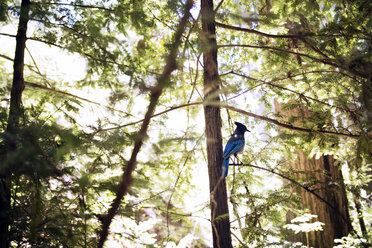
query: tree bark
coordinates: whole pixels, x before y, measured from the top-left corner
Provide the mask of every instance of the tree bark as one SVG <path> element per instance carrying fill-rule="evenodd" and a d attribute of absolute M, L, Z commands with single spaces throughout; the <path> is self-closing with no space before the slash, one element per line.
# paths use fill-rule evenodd
<path fill-rule="evenodd" d="M 226 181 L 220 178 L 220 173 L 223 160 L 222 153 L 222 135 L 221 130 L 222 124 L 219 105 L 215 103 L 220 102 L 219 93 L 218 67 L 217 60 L 216 28 L 215 27 L 215 13 L 213 9 L 213 0 L 201 0 L 201 7 L 202 32 L 201 37 L 203 48 L 204 80 L 204 111 L 205 119 L 207 147 L 208 169 L 209 174 L 211 213 L 211 219 L 213 238 L 213 247 L 226 248 L 232 247 L 229 216 L 226 187 Z M 213 101 L 213 106 L 207 103 Z"/>
<path fill-rule="evenodd" d="M 317 220 L 324 223 L 323 231 L 314 232 L 314 231 L 308 233 L 309 239 L 309 245 L 313 247 L 325 247 L 323 248 L 333 247 L 334 243 L 334 239 L 346 236 L 352 231 L 352 227 L 348 210 L 348 202 L 342 175 L 341 171 L 336 164 L 332 156 L 324 155 L 319 158 L 308 158 L 307 154 L 301 150 L 296 150 L 297 160 L 286 164 L 295 171 L 299 171 L 295 175 L 297 180 L 302 178 L 304 182 L 311 182 L 310 188 L 315 191 L 324 201 L 309 192 L 301 188 L 299 192 L 302 209 L 308 209 L 310 213 L 318 216 Z M 302 118 L 308 117 L 310 113 L 306 106 L 301 109 L 295 109 L 288 111 L 283 111 L 277 101 L 275 104 L 276 111 L 281 113 L 284 119 L 288 120 L 293 116 L 298 116 Z M 289 239 L 294 242 L 302 242 L 306 245 L 307 241 L 305 233 L 289 235 Z M 295 216 L 290 211 L 287 215 L 287 220 L 288 224 Z M 287 180 L 285 183 L 288 184 Z"/>
<path fill-rule="evenodd" d="M 332 156 L 323 156 L 318 159 L 315 158 L 309 159 L 303 151 L 297 150 L 296 152 L 298 159 L 288 165 L 294 170 L 303 172 L 297 174 L 299 179 L 304 173 L 308 176 L 311 175 L 315 183 L 311 188 L 316 189 L 317 194 L 332 205 L 331 206 L 303 189 L 300 190 L 301 205 L 302 209 L 308 209 L 310 213 L 318 216 L 317 220 L 324 223 L 323 231 L 313 232 L 309 232 L 309 245 L 313 247 L 325 247 L 323 248 L 333 247 L 334 243 L 334 239 L 343 237 L 348 235 L 352 230 L 350 218 L 348 210 L 348 203 L 342 175 L 340 170 L 337 166 Z M 306 238 L 305 233 L 290 235 L 290 240 L 296 242 L 301 242 L 306 244 Z M 288 212 L 287 219 L 288 224 L 295 216 Z"/>
<path fill-rule="evenodd" d="M 16 150 L 16 138 L 19 128 L 20 119 L 23 114 L 22 103 L 21 105 L 22 98 L 22 94 L 24 87 L 24 79 L 23 75 L 24 67 L 24 57 L 26 40 L 27 26 L 29 18 L 29 13 L 31 4 L 29 0 L 22 0 L 20 12 L 20 16 L 16 40 L 16 47 L 14 61 L 13 81 L 12 83 L 9 112 L 7 128 L 4 135 L 5 151 L 5 157 Z M 11 164 L 9 159 L 5 159 L 5 164 L 1 165 L 0 180 L 0 247 L 9 247 L 10 243 L 9 232 L 9 226 L 11 222 L 10 214 L 11 194 L 10 190 L 11 188 Z"/>

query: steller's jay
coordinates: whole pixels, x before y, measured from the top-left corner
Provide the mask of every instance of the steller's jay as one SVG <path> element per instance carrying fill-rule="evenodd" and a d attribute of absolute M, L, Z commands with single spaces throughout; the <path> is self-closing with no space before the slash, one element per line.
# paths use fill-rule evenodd
<path fill-rule="evenodd" d="M 232 134 L 225 147 L 223 155 L 223 165 L 221 171 L 221 177 L 226 177 L 228 172 L 229 162 L 230 156 L 234 155 L 236 157 L 239 152 L 243 151 L 245 143 L 244 134 L 246 132 L 250 132 L 246 127 L 246 126 L 238 122 L 235 122 L 236 126 L 237 126 L 233 134 Z"/>

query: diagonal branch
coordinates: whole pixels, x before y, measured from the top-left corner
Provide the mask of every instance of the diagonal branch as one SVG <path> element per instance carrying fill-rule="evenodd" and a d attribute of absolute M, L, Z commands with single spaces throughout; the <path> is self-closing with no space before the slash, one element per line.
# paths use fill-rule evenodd
<path fill-rule="evenodd" d="M 71 47 L 65 47 L 61 45 L 39 38 L 35 37 L 27 37 L 28 41 L 29 40 L 40 42 L 48 45 L 51 46 L 59 48 L 63 50 L 66 50 L 72 53 L 77 53 L 87 58 L 98 61 L 105 62 L 112 64 L 114 64 L 120 66 L 126 66 L 114 60 L 109 60 L 95 57 L 90 54 L 87 53 L 82 51 L 78 51 L 70 48 Z M 15 38 L 16 36 L 12 34 L 4 33 L 0 33 L 0 35 Z M 14 60 L 4 55 L 0 55 L 0 57 L 2 57 L 8 60 Z"/>
<path fill-rule="evenodd" d="M 231 164 L 229 165 L 238 166 L 245 166 L 262 170 L 272 173 L 285 179 L 302 188 L 308 192 L 312 194 L 316 197 L 321 201 L 323 202 L 333 210 L 342 218 L 345 223 L 347 222 L 345 218 L 335 206 L 331 203 L 325 199 L 313 190 L 306 186 L 300 183 L 286 175 L 281 174 L 281 173 L 274 170 L 275 169 L 270 169 L 254 165 L 250 164 Z"/>
<path fill-rule="evenodd" d="M 263 49 L 271 50 L 276 51 L 292 54 L 308 58 L 314 61 L 329 65 L 330 65 L 337 68 L 341 67 L 339 65 L 327 59 L 323 59 L 311 56 L 307 54 L 301 53 L 296 52 L 280 48 L 271 46 L 261 46 L 257 45 L 239 44 L 226 44 L 222 45 L 219 45 L 218 48 L 238 47 L 252 48 Z"/>
<path fill-rule="evenodd" d="M 301 39 L 303 37 L 337 37 L 354 38 L 367 40 L 371 40 L 370 36 L 372 36 L 368 33 L 365 33 L 361 32 L 361 34 L 363 34 L 367 37 L 353 35 L 337 34 L 329 34 L 325 33 L 323 34 L 319 33 L 321 34 L 310 33 L 312 32 L 297 34 L 298 35 L 290 34 L 276 34 L 278 35 L 265 33 L 257 30 L 246 28 L 239 27 L 216 22 L 216 26 L 221 28 L 244 32 L 248 33 L 252 33 L 266 37 L 271 38 L 276 38 L 281 39 L 279 38 L 284 38 L 288 39 L 297 38 Z"/>
<path fill-rule="evenodd" d="M 293 78 L 299 76 L 301 76 L 305 74 L 318 73 L 340 73 L 336 71 L 313 71 L 305 72 L 293 75 L 288 75 L 287 77 L 277 78 L 267 81 L 261 79 L 257 79 L 246 75 L 244 74 L 233 71 L 228 72 L 223 75 L 232 74 L 248 79 L 260 82 L 260 84 L 254 86 L 233 97 L 228 99 L 229 100 L 246 93 L 246 92 L 250 91 L 255 88 L 263 85 L 267 85 L 287 91 L 288 91 L 300 96 L 302 98 L 308 99 L 321 104 L 329 107 L 338 109 L 347 113 L 355 115 L 356 113 L 348 109 L 337 106 L 332 105 L 326 102 L 324 102 L 318 99 L 308 96 L 307 96 L 303 93 L 298 92 L 282 86 L 273 83 L 280 81 Z"/>
<path fill-rule="evenodd" d="M 252 113 L 235 107 L 224 104 L 225 105 L 221 105 L 221 107 L 240 113 L 244 115 L 248 116 L 268 122 L 276 125 L 277 126 L 296 131 L 304 133 L 320 133 L 334 136 L 338 136 L 348 138 L 358 139 L 360 137 L 359 135 L 335 132 L 331 131 L 319 130 L 315 130 L 294 126 L 293 125 L 280 122 L 277 120 L 273 119 L 263 116 Z"/>
<path fill-rule="evenodd" d="M 225 104 L 219 106 L 239 113 L 248 116 L 267 122 L 271 123 L 278 126 L 291 130 L 304 133 L 320 133 L 328 135 L 337 136 L 346 138 L 359 139 L 360 135 L 356 134 L 335 132 L 322 130 L 315 130 L 303 128 L 284 123 L 280 122 L 277 120 L 273 119 L 263 116 L 259 115 Z M 177 109 L 195 105 L 200 105 L 204 102 L 194 102 L 175 106 L 160 112 L 152 115 L 151 118 L 159 116 Z M 93 134 L 104 131 L 108 131 L 118 129 L 129 126 L 133 125 L 138 124 L 144 121 L 144 119 L 137 121 L 118 126 L 99 130 L 94 132 Z M 209 102 L 208 105 L 213 105 L 213 102 Z"/>
<path fill-rule="evenodd" d="M 291 35 L 287 34 L 283 35 L 277 35 L 264 33 L 253 29 L 244 28 L 235 26 L 233 26 L 217 22 L 216 21 L 216 26 L 219 27 L 232 30 L 245 32 L 249 33 L 258 34 L 258 35 L 270 38 L 285 38 L 289 39 L 293 38 L 297 38 L 300 36 L 296 35 Z"/>
<path fill-rule="evenodd" d="M 111 12 L 115 12 L 117 9 L 118 8 L 114 8 L 112 9 L 101 6 L 88 5 L 78 4 L 73 4 L 73 2 L 69 3 L 50 2 L 49 2 L 47 3 L 39 3 L 37 4 L 49 5 L 66 6 L 68 6 L 76 8 L 80 8 L 95 9 L 103 10 Z"/>
<path fill-rule="evenodd" d="M 193 5 L 193 0 L 188 0 L 185 5 L 184 14 L 179 24 L 173 40 L 173 44 L 171 45 L 169 54 L 162 74 L 159 78 L 155 87 L 152 88 L 150 96 L 150 102 L 140 129 L 135 140 L 133 151 L 130 159 L 126 165 L 125 170 L 117 189 L 116 196 L 107 214 L 102 220 L 102 225 L 100 233 L 100 237 L 98 243 L 98 248 L 102 248 L 106 240 L 109 233 L 109 228 L 113 218 L 116 214 L 124 195 L 126 195 L 133 179 L 132 174 L 135 169 L 137 162 L 137 156 L 147 135 L 147 131 L 150 121 L 163 90 L 169 83 L 171 73 L 177 68 L 176 59 L 181 40 L 182 35 L 185 29 L 190 14 L 190 10 Z"/>
<path fill-rule="evenodd" d="M 126 114 L 126 115 L 130 115 L 130 114 L 121 110 L 116 109 L 102 104 L 85 98 L 79 96 L 66 92 L 50 88 L 45 86 L 30 82 L 26 81 L 25 80 L 25 85 L 29 87 L 38 88 L 47 91 L 62 95 L 63 95 L 77 99 L 91 103 L 105 108 L 110 110 Z"/>
<path fill-rule="evenodd" d="M 193 103 L 189 103 L 176 106 L 170 108 L 160 112 L 152 115 L 151 118 L 152 118 L 163 115 L 164 114 L 172 111 L 178 109 L 190 106 L 199 105 L 203 104 L 201 103 L 203 102 L 191 102 Z M 143 119 L 137 121 L 128 123 L 123 125 L 107 128 L 98 130 L 92 133 L 92 135 L 93 135 L 100 132 L 113 130 L 123 128 L 129 126 L 130 126 L 141 123 L 145 120 Z"/>

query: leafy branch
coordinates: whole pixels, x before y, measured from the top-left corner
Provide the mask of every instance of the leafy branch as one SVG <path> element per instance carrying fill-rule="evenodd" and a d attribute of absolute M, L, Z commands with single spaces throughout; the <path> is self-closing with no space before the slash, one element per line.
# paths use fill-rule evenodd
<path fill-rule="evenodd" d="M 256 114 L 225 104 L 220 104 L 221 107 L 231 110 L 235 112 L 271 123 L 284 128 L 305 133 L 322 133 L 328 135 L 344 137 L 348 138 L 359 139 L 360 135 L 349 133 L 344 133 L 322 130 L 315 130 L 303 128 L 284 123 L 274 119 Z M 25 85 L 38 88 L 60 94 L 72 97 L 95 104 L 99 105 L 111 110 L 116 111 L 123 113 L 128 114 L 128 113 L 109 107 L 82 97 L 65 92 L 49 88 L 44 86 L 29 82 L 25 82 Z M 192 103 L 183 104 L 169 108 L 156 114 L 153 114 L 149 117 L 152 118 L 165 114 L 174 110 L 186 107 L 203 104 L 203 102 L 190 102 Z M 114 130 L 141 123 L 145 121 L 145 118 L 140 120 L 117 126 L 98 130 L 92 133 L 92 136 L 100 132 Z M 212 102 L 208 104 L 214 104 Z"/>
<path fill-rule="evenodd" d="M 342 133 L 330 131 L 322 130 L 313 130 L 291 125 L 292 124 L 287 124 L 274 119 L 259 115 L 228 105 L 221 105 L 221 107 L 240 113 L 244 115 L 248 116 L 268 122 L 276 125 L 277 126 L 296 131 L 306 133 L 320 133 L 328 135 L 344 137 L 349 138 L 357 139 L 361 136 L 350 133 L 350 134 L 346 133 Z"/>
<path fill-rule="evenodd" d="M 82 97 L 66 92 L 54 89 L 38 84 L 26 81 L 25 80 L 25 85 L 30 87 L 37 88 L 47 91 L 62 95 L 63 95 L 77 99 L 91 103 L 105 108 L 109 110 L 119 112 L 128 115 L 132 115 L 128 113 L 121 110 L 116 109 L 111 107 Z"/>
<path fill-rule="evenodd" d="M 236 166 L 244 166 L 266 171 L 272 173 L 285 179 L 298 186 L 302 188 L 308 192 L 312 194 L 316 197 L 321 201 L 323 202 L 333 210 L 341 217 L 343 221 L 347 222 L 345 218 L 333 204 L 332 204 L 307 186 L 300 183 L 293 179 L 288 176 L 274 170 L 275 169 L 270 169 L 254 165 L 250 164 L 231 164 L 229 165 Z"/>
<path fill-rule="evenodd" d="M 253 29 L 239 27 L 216 22 L 216 26 L 219 27 L 232 30 L 255 34 L 269 38 L 273 38 L 278 39 L 282 38 L 289 39 L 297 38 L 300 39 L 304 37 L 336 37 L 355 38 L 368 40 L 372 40 L 368 36 L 370 35 L 367 33 L 361 33 L 366 35 L 366 37 L 356 36 L 341 34 L 323 34 L 319 33 L 319 34 L 312 33 L 290 34 L 270 34 L 266 33 Z"/>
<path fill-rule="evenodd" d="M 46 3 L 38 3 L 36 4 L 45 5 L 51 5 L 64 6 L 68 6 L 78 8 L 96 9 L 103 10 L 111 12 L 115 12 L 117 10 L 116 8 L 112 9 L 106 8 L 106 7 L 91 5 L 76 4 L 70 3 L 65 3 L 53 2 L 50 2 Z"/>
<path fill-rule="evenodd" d="M 78 51 L 75 49 L 70 48 L 72 47 L 67 46 L 67 47 L 48 41 L 40 38 L 34 37 L 27 37 L 27 40 L 31 40 L 43 43 L 47 45 L 59 48 L 63 50 L 66 50 L 72 53 L 77 53 L 84 56 L 85 57 L 93 60 L 117 65 L 118 66 L 126 66 L 121 63 L 117 62 L 114 60 L 105 60 L 101 58 L 94 57 L 94 56 L 88 53 L 82 51 Z M 9 37 L 16 38 L 16 35 L 5 33 L 0 33 L 0 35 Z M 9 57 L 4 55 L 0 55 L 0 57 L 2 57 L 8 60 L 14 61 L 13 60 L 13 59 Z"/>
<path fill-rule="evenodd" d="M 217 22 L 216 21 L 216 26 L 219 27 L 232 30 L 245 32 L 248 33 L 258 34 L 258 35 L 270 38 L 290 38 L 288 39 L 294 38 L 298 38 L 299 35 L 293 35 L 289 34 L 279 35 L 269 34 L 252 29 L 245 28 L 234 26 L 229 25 Z"/>
<path fill-rule="evenodd" d="M 330 65 L 334 67 L 339 68 L 340 66 L 333 61 L 329 61 L 328 59 L 323 59 L 312 56 L 311 56 L 307 54 L 296 52 L 289 50 L 276 47 L 272 46 L 249 45 L 247 44 L 222 44 L 224 45 L 219 45 L 218 48 L 223 48 L 238 47 L 251 48 L 264 49 L 281 52 L 287 53 L 299 56 L 308 58 L 316 62 L 319 62 L 325 64 Z"/>
<path fill-rule="evenodd" d="M 308 96 L 304 94 L 276 84 L 273 83 L 276 82 L 281 81 L 283 80 L 295 78 L 295 77 L 305 75 L 303 74 L 322 73 L 339 73 L 341 72 L 333 71 L 313 71 L 305 72 L 293 75 L 289 75 L 285 77 L 273 79 L 269 81 L 266 81 L 261 79 L 257 79 L 234 71 L 231 71 L 227 73 L 224 73 L 224 75 L 233 74 L 251 80 L 260 82 L 260 84 L 256 85 L 229 99 L 230 100 L 251 90 L 260 86 L 265 85 L 271 86 L 277 88 L 294 93 L 294 94 L 298 95 L 302 98 L 308 99 L 321 104 L 329 107 L 338 109 L 344 112 L 346 112 L 354 115 L 358 113 L 356 113 L 348 109 L 337 106 L 332 105 L 328 103 L 312 97 Z M 348 76 L 350 75 L 345 74 Z"/>
<path fill-rule="evenodd" d="M 140 129 L 137 134 L 137 135 L 131 157 L 126 165 L 125 170 L 117 189 L 116 196 L 109 209 L 107 215 L 104 216 L 102 220 L 102 224 L 99 241 L 97 247 L 101 248 L 106 240 L 109 232 L 109 228 L 113 218 L 116 214 L 122 200 L 128 191 L 133 179 L 132 174 L 136 166 L 137 160 L 137 156 L 147 135 L 147 131 L 150 121 L 163 90 L 169 83 L 170 75 L 177 67 L 176 59 L 181 40 L 182 35 L 185 29 L 190 14 L 190 10 L 193 5 L 193 0 L 187 0 L 185 7 L 184 14 L 178 26 L 178 28 L 174 36 L 174 41 L 170 49 L 164 69 L 162 74 L 157 81 L 157 85 L 152 88 L 150 96 L 150 102 Z"/>

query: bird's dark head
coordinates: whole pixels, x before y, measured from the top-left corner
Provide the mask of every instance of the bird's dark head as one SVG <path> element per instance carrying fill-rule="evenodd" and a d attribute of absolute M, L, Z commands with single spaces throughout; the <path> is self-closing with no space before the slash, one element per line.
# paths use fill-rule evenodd
<path fill-rule="evenodd" d="M 235 122 L 236 126 L 237 126 L 236 131 L 237 132 L 242 133 L 240 134 L 244 134 L 246 132 L 250 132 L 245 125 L 239 122 Z"/>

